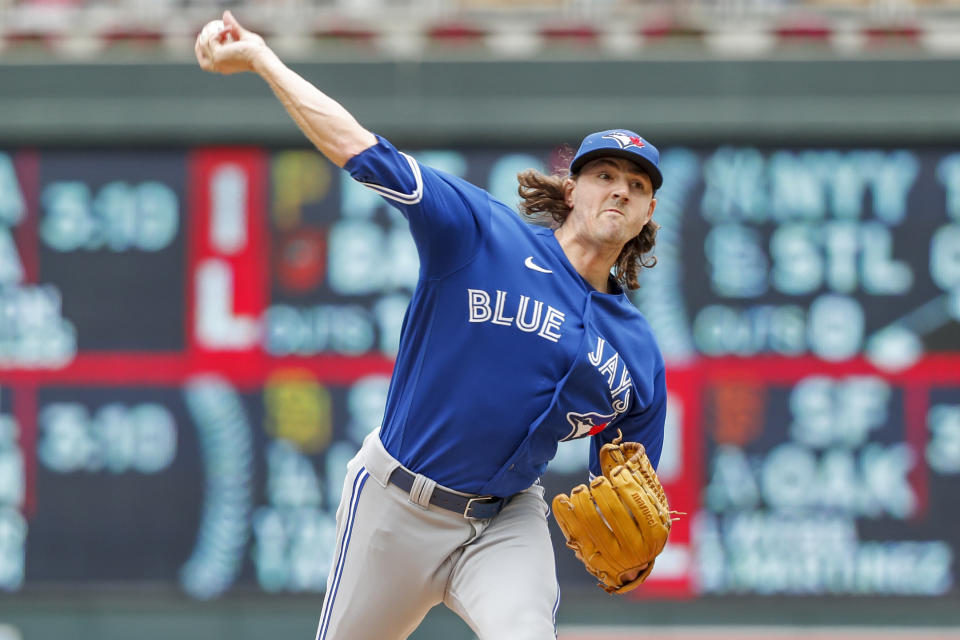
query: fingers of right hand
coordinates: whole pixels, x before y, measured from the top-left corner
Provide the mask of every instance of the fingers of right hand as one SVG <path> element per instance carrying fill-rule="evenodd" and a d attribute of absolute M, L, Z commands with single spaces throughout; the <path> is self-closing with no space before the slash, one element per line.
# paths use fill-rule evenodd
<path fill-rule="evenodd" d="M 209 71 L 213 71 L 213 58 L 209 40 L 201 33 L 198 37 L 195 43 L 195 54 L 198 62 L 202 69 Z"/>
<path fill-rule="evenodd" d="M 223 20 L 227 30 L 231 32 L 237 40 L 245 35 L 249 33 L 229 11 L 225 11 Z"/>
<path fill-rule="evenodd" d="M 195 46 L 195 55 L 200 66 L 203 70 L 212 71 L 212 61 L 206 44 L 200 36 L 198 36 Z"/>
<path fill-rule="evenodd" d="M 217 64 L 217 49 L 224 44 L 240 39 L 235 25 L 228 26 L 221 20 L 212 20 L 203 27 L 198 36 L 195 46 L 195 52 L 201 68 L 208 71 L 215 71 Z"/>

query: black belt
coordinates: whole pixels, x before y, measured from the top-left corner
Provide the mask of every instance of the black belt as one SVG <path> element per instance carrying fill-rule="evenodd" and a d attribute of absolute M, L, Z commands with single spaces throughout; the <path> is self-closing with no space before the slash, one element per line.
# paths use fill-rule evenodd
<path fill-rule="evenodd" d="M 493 496 L 466 497 L 437 486 L 436 485 L 430 498 L 430 504 L 462 515 L 469 518 L 486 519 L 496 516 L 504 506 L 506 499 Z M 412 488 L 416 475 L 402 467 L 397 467 L 390 475 L 389 482 L 407 492 Z"/>

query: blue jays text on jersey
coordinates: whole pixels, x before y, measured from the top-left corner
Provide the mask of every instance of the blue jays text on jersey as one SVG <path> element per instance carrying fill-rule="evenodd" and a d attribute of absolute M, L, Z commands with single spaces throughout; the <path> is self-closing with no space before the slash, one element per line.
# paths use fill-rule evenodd
<path fill-rule="evenodd" d="M 528 487 L 543 473 L 561 441 L 592 435 L 591 472 L 600 474 L 596 451 L 622 431 L 625 439 L 643 443 L 654 466 L 661 454 L 666 404 L 664 364 L 648 323 L 621 290 L 608 295 L 594 290 L 573 268 L 551 230 L 526 223 L 519 215 L 485 191 L 457 177 L 423 166 L 379 136 L 377 144 L 349 160 L 345 168 L 361 183 L 382 195 L 408 218 L 421 261 L 419 280 L 404 320 L 399 350 L 380 436 L 388 452 L 408 468 L 450 488 L 470 493 L 509 496 Z"/>

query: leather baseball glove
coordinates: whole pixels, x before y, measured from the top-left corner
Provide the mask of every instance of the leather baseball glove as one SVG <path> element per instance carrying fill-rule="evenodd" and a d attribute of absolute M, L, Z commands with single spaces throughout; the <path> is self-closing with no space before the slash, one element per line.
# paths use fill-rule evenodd
<path fill-rule="evenodd" d="M 552 500 L 552 510 L 570 548 L 592 574 L 600 580 L 600 586 L 610 593 L 623 593 L 638 587 L 652 572 L 655 559 L 664 548 L 672 525 L 672 515 L 663 489 L 641 443 L 621 442 L 619 436 L 613 443 L 604 445 L 598 455 L 603 473 L 590 482 L 589 488 L 583 484 L 574 487 L 570 495 L 560 494 Z M 630 573 L 642 569 L 638 575 L 630 581 Z"/>

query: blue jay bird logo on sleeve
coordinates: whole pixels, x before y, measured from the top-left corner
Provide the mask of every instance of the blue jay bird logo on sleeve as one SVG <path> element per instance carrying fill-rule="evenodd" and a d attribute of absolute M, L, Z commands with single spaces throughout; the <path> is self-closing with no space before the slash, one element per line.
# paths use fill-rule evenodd
<path fill-rule="evenodd" d="M 569 435 L 563 440 L 570 440 L 585 436 L 592 436 L 604 430 L 609 423 L 619 414 L 615 412 L 610 414 L 604 415 L 594 412 L 584 413 L 568 412 L 567 419 L 573 429 Z"/>
<path fill-rule="evenodd" d="M 611 412 L 602 413 L 598 411 L 582 412 L 569 411 L 566 416 L 571 428 L 570 433 L 561 440 L 566 441 L 582 437 L 595 435 L 605 429 L 610 423 L 629 409 L 632 389 L 632 379 L 626 365 L 617 351 L 610 346 L 604 338 L 598 336 L 594 350 L 586 356 L 593 370 L 602 375 L 607 386 Z M 612 352 L 608 357 L 607 352 Z"/>

